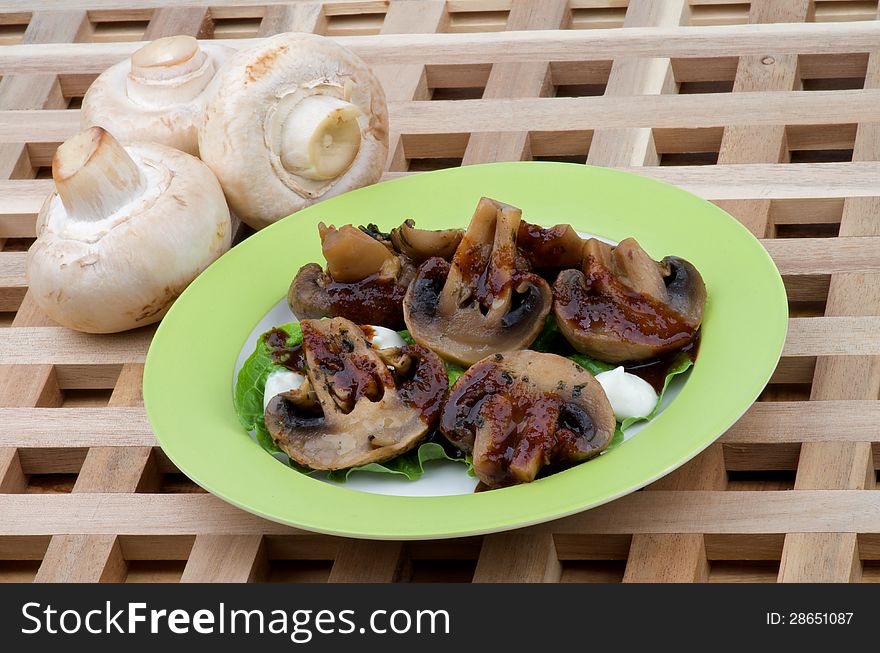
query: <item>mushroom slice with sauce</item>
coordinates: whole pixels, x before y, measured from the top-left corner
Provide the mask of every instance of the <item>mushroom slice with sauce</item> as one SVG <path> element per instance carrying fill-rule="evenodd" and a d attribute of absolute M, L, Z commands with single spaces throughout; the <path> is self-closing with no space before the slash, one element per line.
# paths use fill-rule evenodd
<path fill-rule="evenodd" d="M 403 328 L 402 300 L 415 269 L 411 263 L 395 254 L 388 246 L 349 224 L 338 229 L 320 223 L 319 228 L 323 253 L 327 263 L 326 272 L 318 263 L 310 263 L 300 269 L 289 287 L 288 302 L 293 313 L 299 318 L 344 317 L 360 324 L 374 324 L 396 328 Z"/>
<path fill-rule="evenodd" d="M 563 269 L 581 267 L 584 241 L 570 224 L 561 224 L 550 227 L 543 227 L 522 221 L 518 229 L 517 245 L 521 253 L 534 269 L 543 273 L 555 273 Z"/>
<path fill-rule="evenodd" d="M 197 156 L 199 152 L 197 130 L 206 102 L 206 89 L 217 71 L 233 50 L 215 43 L 201 43 L 191 36 L 180 35 L 157 39 L 136 50 L 130 58 L 107 69 L 92 84 L 84 95 L 80 117 L 83 129 L 94 125 L 104 127 L 122 142 L 144 141 L 164 144 Z"/>
<path fill-rule="evenodd" d="M 301 320 L 304 369 L 298 370 L 308 378 L 295 392 L 277 395 L 268 402 L 264 415 L 267 428 L 276 444 L 296 462 L 314 469 L 330 470 L 343 469 L 391 459 L 416 446 L 437 423 L 448 384 L 446 371 L 441 360 L 429 350 L 416 345 L 378 351 L 371 346 L 364 331 L 349 320 L 336 318 L 329 320 Z"/>
<path fill-rule="evenodd" d="M 450 264 L 438 256 L 428 259 L 419 269 L 406 294 L 403 304 L 404 319 L 415 341 L 437 352 L 443 358 L 467 366 L 491 353 L 515 351 L 531 344 L 542 328 L 551 306 L 552 294 L 546 281 L 524 269 L 517 255 L 516 240 L 521 218 L 520 209 L 482 197 Z"/>
<path fill-rule="evenodd" d="M 614 434 L 616 423 L 612 408 L 601 386 L 589 372 L 574 362 L 557 355 L 526 350 L 504 355 L 498 354 L 489 356 L 475 364 L 456 381 L 443 410 L 440 426 L 442 432 L 452 444 L 464 451 L 472 453 L 474 470 L 481 481 L 492 488 L 533 481 L 543 467 L 560 469 L 594 457 L 607 448 Z"/>
<path fill-rule="evenodd" d="M 259 44 L 232 55 L 208 89 L 210 95 L 198 135 L 201 156 L 218 177 L 233 211 L 252 227 L 259 229 L 315 202 L 378 181 L 384 168 L 388 145 L 388 117 L 384 92 L 377 78 L 359 57 L 327 37 L 302 33 L 287 33 L 260 40 Z"/>
<path fill-rule="evenodd" d="M 700 274 L 692 264 L 678 257 L 666 257 L 661 262 L 653 261 L 634 239 L 629 238 L 615 247 L 594 239 L 587 240 L 584 247 L 583 270 L 567 269 L 560 273 L 553 287 L 555 316 L 562 334 L 580 352 L 610 363 L 647 360 L 681 348 L 693 341 L 701 324 L 706 297 L 706 290 Z"/>
<path fill-rule="evenodd" d="M 56 189 L 46 200 L 37 219 L 37 238 L 27 254 L 27 270 L 30 294 L 48 316 L 68 328 L 95 333 L 117 332 L 156 322 L 163 316 L 175 299 L 196 276 L 230 247 L 231 221 L 223 193 L 214 175 L 201 161 L 181 151 L 153 143 L 134 143 L 124 147 L 103 128 L 93 127 L 79 133 L 58 147 L 51 166 Z"/>

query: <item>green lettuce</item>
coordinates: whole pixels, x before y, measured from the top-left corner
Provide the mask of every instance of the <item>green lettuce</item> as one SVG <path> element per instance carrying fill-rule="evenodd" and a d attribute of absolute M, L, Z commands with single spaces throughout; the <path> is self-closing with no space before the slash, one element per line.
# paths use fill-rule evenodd
<path fill-rule="evenodd" d="M 429 441 L 421 444 L 420 446 L 390 460 L 382 463 L 370 463 L 363 466 L 328 472 L 328 478 L 333 481 L 344 482 L 352 472 L 357 471 L 388 473 L 400 475 L 410 480 L 418 480 L 423 474 L 425 470 L 424 466 L 426 462 L 433 460 L 448 460 L 456 462 L 465 462 L 464 458 L 451 457 L 441 443 Z"/>

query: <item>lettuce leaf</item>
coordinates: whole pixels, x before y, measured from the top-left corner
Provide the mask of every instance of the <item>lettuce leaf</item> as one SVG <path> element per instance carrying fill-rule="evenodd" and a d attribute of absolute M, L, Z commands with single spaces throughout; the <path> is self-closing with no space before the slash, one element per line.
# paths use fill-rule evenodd
<path fill-rule="evenodd" d="M 451 457 L 440 443 L 428 441 L 421 444 L 420 446 L 390 460 L 382 463 L 370 463 L 363 466 L 328 472 L 328 479 L 338 482 L 344 482 L 352 472 L 361 471 L 397 474 L 403 476 L 409 480 L 417 480 L 423 475 L 425 463 L 432 460 L 449 460 L 457 462 L 465 462 L 464 458 Z"/>
<path fill-rule="evenodd" d="M 255 350 L 243 365 L 238 374 L 234 396 L 234 407 L 242 425 L 247 431 L 255 430 L 259 434 L 257 427 L 261 426 L 270 443 L 271 439 L 265 429 L 263 414 L 263 399 L 266 379 L 271 372 L 276 370 L 286 369 L 275 364 L 271 357 L 271 351 L 265 340 L 267 334 L 263 333 L 259 338 Z M 288 334 L 287 346 L 293 346 L 302 342 L 302 334 L 298 321 L 277 327 Z"/>
<path fill-rule="evenodd" d="M 263 403 L 266 379 L 272 371 L 286 369 L 273 363 L 271 350 L 266 341 L 266 332 L 259 337 L 255 350 L 243 365 L 238 374 L 234 395 L 234 406 L 240 422 L 247 431 L 253 431 L 257 442 L 266 451 L 295 470 L 308 475 L 318 471 L 299 464 L 284 453 L 274 442 L 265 425 Z M 329 472 L 327 477 L 338 482 L 344 482 L 352 471 L 366 471 L 401 475 L 410 480 L 417 480 L 424 472 L 424 464 L 431 460 L 444 459 L 465 462 L 464 458 L 453 458 L 439 442 L 424 442 L 417 448 L 383 463 L 371 463 L 364 466 Z M 298 321 L 276 327 L 288 333 L 286 344 L 289 348 L 302 342 L 302 334 Z M 451 385 L 464 371 L 460 366 L 446 363 Z M 407 331 L 401 333 L 405 341 L 413 343 Z"/>

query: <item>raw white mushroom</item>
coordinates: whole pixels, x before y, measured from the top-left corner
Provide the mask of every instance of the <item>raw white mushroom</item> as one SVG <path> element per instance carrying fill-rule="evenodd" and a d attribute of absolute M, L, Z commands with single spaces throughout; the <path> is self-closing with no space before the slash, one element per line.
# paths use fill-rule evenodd
<path fill-rule="evenodd" d="M 181 35 L 162 38 L 152 41 L 132 54 L 131 58 L 110 67 L 95 80 L 84 96 L 80 115 L 82 128 L 95 125 L 103 127 L 124 143 L 135 141 L 147 141 L 163 144 L 198 156 L 197 124 L 203 114 L 206 97 L 205 90 L 219 68 L 233 49 L 213 43 L 199 43 L 194 37 Z"/>
<path fill-rule="evenodd" d="M 53 177 L 57 188 L 46 200 L 37 219 L 37 239 L 27 254 L 28 285 L 36 303 L 54 320 L 67 327 L 87 332 L 104 333 L 125 330 L 158 321 L 189 282 L 230 247 L 231 219 L 220 186 L 208 167 L 196 158 L 160 144 L 136 143 L 124 147 L 101 127 L 92 127 L 77 134 L 57 148 L 53 161 Z"/>
<path fill-rule="evenodd" d="M 234 54 L 211 83 L 210 96 L 199 131 L 200 156 L 217 175 L 232 210 L 248 224 L 258 229 L 318 201 L 379 180 L 387 157 L 388 121 L 385 97 L 379 81 L 360 58 L 328 38 L 304 33 L 285 33 L 263 40 L 258 46 Z"/>

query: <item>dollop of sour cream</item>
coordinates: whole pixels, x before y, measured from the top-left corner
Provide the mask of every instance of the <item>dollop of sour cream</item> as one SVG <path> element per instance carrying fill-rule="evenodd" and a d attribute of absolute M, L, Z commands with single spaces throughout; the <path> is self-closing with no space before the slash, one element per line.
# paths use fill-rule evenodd
<path fill-rule="evenodd" d="M 631 417 L 647 417 L 653 410 L 658 400 L 658 396 L 653 387 L 645 380 L 635 375 L 626 372 L 623 366 L 619 366 L 615 369 L 599 373 L 595 378 L 602 386 L 608 398 L 617 420 L 621 421 Z"/>
<path fill-rule="evenodd" d="M 381 350 L 390 348 L 403 347 L 406 343 L 397 332 L 391 329 L 379 326 L 370 326 L 366 331 L 367 338 L 375 349 Z"/>
<path fill-rule="evenodd" d="M 268 375 L 265 385 L 263 403 L 265 409 L 272 398 L 279 394 L 299 388 L 306 380 L 304 376 L 295 372 L 284 370 L 275 370 Z"/>
<path fill-rule="evenodd" d="M 303 375 L 287 370 L 277 370 L 270 373 L 266 379 L 263 402 L 264 411 L 270 401 L 276 395 L 299 388 L 306 380 Z M 368 339 L 373 347 L 379 350 L 406 346 L 406 343 L 396 331 L 380 326 L 370 326 L 364 329 Z"/>

